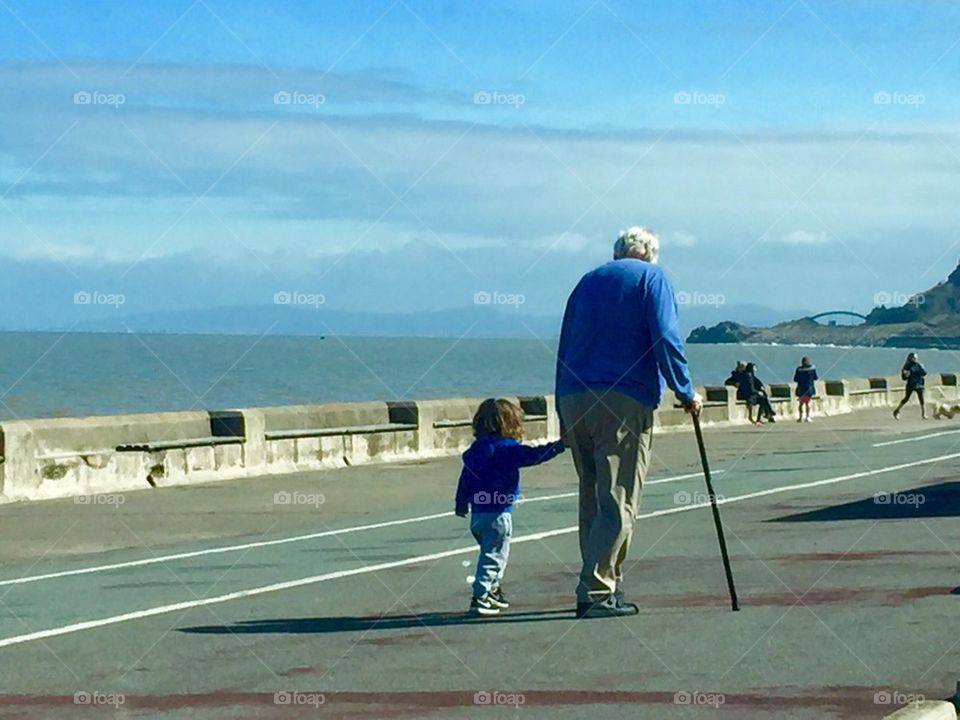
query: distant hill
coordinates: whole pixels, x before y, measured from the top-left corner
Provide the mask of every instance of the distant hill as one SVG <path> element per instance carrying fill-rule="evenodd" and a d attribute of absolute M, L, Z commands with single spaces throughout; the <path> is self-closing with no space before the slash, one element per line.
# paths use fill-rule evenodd
<path fill-rule="evenodd" d="M 688 339 L 689 343 L 710 343 L 714 344 L 751 343 L 804 344 L 916 348 L 936 348 L 955 349 L 960 347 L 960 265 L 947 280 L 925 292 L 910 297 L 903 305 L 889 308 L 883 305 L 872 310 L 864 324 L 852 326 L 834 326 L 821 324 L 808 317 L 777 324 L 770 327 L 757 327 L 726 321 L 711 327 L 702 326 L 693 331 Z"/>

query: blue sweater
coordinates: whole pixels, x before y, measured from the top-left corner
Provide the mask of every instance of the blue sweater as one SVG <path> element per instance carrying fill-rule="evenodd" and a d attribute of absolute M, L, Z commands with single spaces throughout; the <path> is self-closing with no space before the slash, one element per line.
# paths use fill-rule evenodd
<path fill-rule="evenodd" d="M 479 437 L 463 455 L 463 466 L 456 493 L 455 506 L 457 514 L 465 514 L 470 506 L 474 512 L 495 513 L 510 512 L 520 493 L 520 468 L 544 463 L 562 453 L 566 449 L 562 441 L 536 446 L 526 446 L 514 439 L 495 434 Z"/>
<path fill-rule="evenodd" d="M 816 367 L 812 365 L 810 366 L 800 366 L 796 369 L 794 380 L 797 384 L 797 388 L 796 393 L 798 397 L 802 397 L 807 396 L 812 397 L 816 396 L 816 382 L 819 378 Z"/>
<path fill-rule="evenodd" d="M 678 312 L 673 288 L 661 267 L 636 259 L 620 259 L 603 265 L 584 276 L 574 290 L 568 302 L 562 328 L 558 354 L 556 393 L 559 397 L 591 389 L 620 391 L 647 406 L 656 407 L 661 403 L 665 385 L 669 385 L 681 403 L 692 400 L 694 392 L 677 323 Z"/>

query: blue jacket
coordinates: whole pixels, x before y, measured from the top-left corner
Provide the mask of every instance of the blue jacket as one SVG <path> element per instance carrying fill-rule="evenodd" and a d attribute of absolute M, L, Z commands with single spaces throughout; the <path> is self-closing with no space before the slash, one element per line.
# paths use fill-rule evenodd
<path fill-rule="evenodd" d="M 795 372 L 794 380 L 797 384 L 796 393 L 798 397 L 802 397 L 806 396 L 813 397 L 816 395 L 816 382 L 819 378 L 816 367 L 812 365 L 806 367 L 800 365 Z"/>
<path fill-rule="evenodd" d="M 559 345 L 556 384 L 556 396 L 560 397 L 588 390 L 615 390 L 630 396 L 646 406 L 657 407 L 661 402 L 665 385 L 669 385 L 681 402 L 688 402 L 695 396 L 678 327 L 678 313 L 674 290 L 661 267 L 636 259 L 620 259 L 603 265 L 584 276 L 573 291 L 566 308 Z"/>
<path fill-rule="evenodd" d="M 455 506 L 457 514 L 465 514 L 472 505 L 473 512 L 495 513 L 510 512 L 520 493 L 520 468 L 544 463 L 565 451 L 564 443 L 560 441 L 538 446 L 527 446 L 514 439 L 495 434 L 479 437 L 463 455 L 463 466 L 456 493 Z"/>

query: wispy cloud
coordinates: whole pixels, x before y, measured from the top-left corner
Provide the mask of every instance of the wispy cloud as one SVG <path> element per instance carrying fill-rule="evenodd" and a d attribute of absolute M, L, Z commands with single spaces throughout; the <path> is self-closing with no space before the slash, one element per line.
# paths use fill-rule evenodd
<path fill-rule="evenodd" d="M 665 262 L 677 280 L 699 287 L 705 266 L 721 273 L 731 267 L 730 282 L 757 267 L 775 268 L 787 246 L 821 245 L 837 237 L 848 248 L 895 247 L 904 231 L 922 235 L 935 263 L 955 235 L 953 219 L 941 210 L 953 204 L 952 190 L 960 163 L 945 147 L 960 153 L 960 133 L 957 126 L 917 124 L 806 129 L 705 129 L 569 130 L 506 121 L 457 93 L 427 88 L 378 73 L 323 74 L 301 71 L 273 74 L 245 67 L 158 66 L 144 62 L 123 79 L 120 64 L 76 63 L 79 81 L 54 63 L 0 66 L 0 196 L 0 255 L 88 263 L 189 256 L 243 263 L 279 274 L 305 262 L 319 274 L 359 270 L 345 256 L 361 261 L 373 252 L 389 252 L 396 272 L 422 273 L 443 263 L 509 284 L 502 267 L 538 265 L 529 280 L 551 297 L 558 267 L 572 280 L 584 267 L 608 257 L 617 230 L 641 222 L 663 232 Z M 76 91 L 123 97 L 124 102 L 75 102 Z M 880 273 L 886 260 L 870 254 Z M 865 273 L 862 282 L 876 284 L 876 277 Z"/>
<path fill-rule="evenodd" d="M 781 243 L 789 245 L 820 245 L 828 243 L 830 240 L 829 234 L 825 231 L 816 232 L 802 229 L 797 229 L 785 235 L 772 237 L 768 236 L 763 239 L 767 242 Z"/>

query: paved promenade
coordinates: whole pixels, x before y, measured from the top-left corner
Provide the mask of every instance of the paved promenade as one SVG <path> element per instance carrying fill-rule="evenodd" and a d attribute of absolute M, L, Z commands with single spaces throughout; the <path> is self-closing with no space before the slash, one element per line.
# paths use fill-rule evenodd
<path fill-rule="evenodd" d="M 489 622 L 465 618 L 475 548 L 465 523 L 450 512 L 460 462 L 456 458 L 211 484 L 0 507 L 0 709 L 2 717 L 381 718 L 882 718 L 915 696 L 942 700 L 952 695 L 960 672 L 960 480 L 960 424 L 919 420 L 913 407 L 897 425 L 885 409 L 766 427 L 706 429 L 744 611 L 731 614 L 692 431 L 658 435 L 653 479 L 646 488 L 625 589 L 643 612 L 629 619 L 575 621 L 573 599 L 579 557 L 576 532 L 576 478 L 569 455 L 526 473 L 506 588 L 514 607 Z"/>

